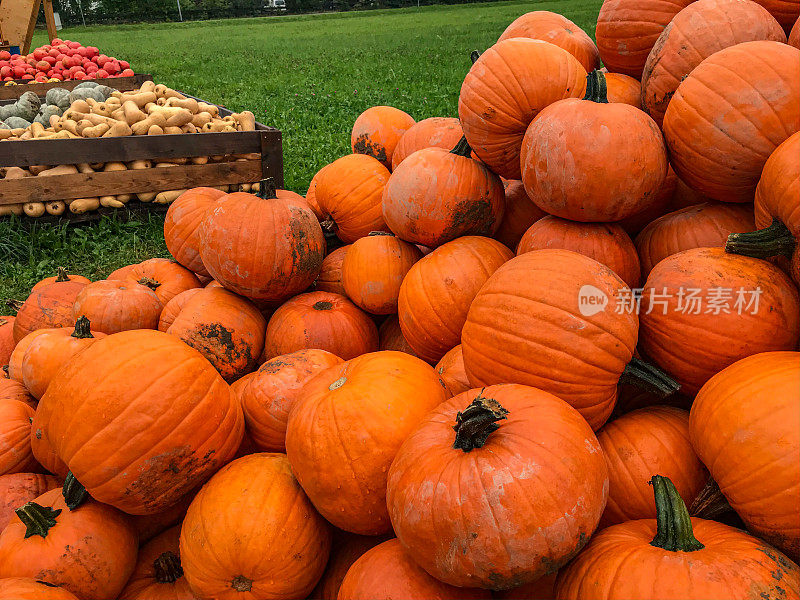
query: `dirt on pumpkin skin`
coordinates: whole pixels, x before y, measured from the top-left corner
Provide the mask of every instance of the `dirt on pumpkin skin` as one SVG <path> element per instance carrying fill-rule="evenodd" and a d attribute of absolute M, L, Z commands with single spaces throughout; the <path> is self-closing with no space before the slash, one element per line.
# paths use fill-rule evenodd
<path fill-rule="evenodd" d="M 219 323 L 209 323 L 200 325 L 193 330 L 191 336 L 183 340 L 186 344 L 196 349 L 202 353 L 206 352 L 223 359 L 223 364 L 235 366 L 242 364 L 236 371 L 246 371 L 252 368 L 255 362 L 250 345 L 243 340 L 239 343 L 234 341 L 232 332 Z M 231 374 L 227 376 L 223 375 L 226 381 L 238 378 L 238 374 Z"/>
<path fill-rule="evenodd" d="M 484 199 L 478 200 L 465 200 L 456 205 L 448 225 L 443 231 L 441 238 L 443 243 L 464 235 L 479 235 L 483 236 L 490 235 L 495 222 L 492 211 L 490 202 Z"/>
<path fill-rule="evenodd" d="M 381 144 L 375 143 L 371 140 L 368 134 L 361 134 L 357 139 L 353 146 L 353 149 L 355 153 L 368 155 L 373 157 L 385 164 L 387 161 L 387 156 L 386 149 Z"/>

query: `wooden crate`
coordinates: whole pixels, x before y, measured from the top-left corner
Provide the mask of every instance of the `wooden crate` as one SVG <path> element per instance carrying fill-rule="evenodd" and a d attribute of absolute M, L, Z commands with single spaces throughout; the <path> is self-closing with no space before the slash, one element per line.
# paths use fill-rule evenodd
<path fill-rule="evenodd" d="M 32 83 L 28 80 L 16 80 L 17 85 L 6 85 L 0 81 L 0 104 L 16 101 L 21 95 L 28 91 L 32 91 L 44 99 L 48 90 L 55 87 L 71 90 L 86 81 L 80 80 L 72 80 L 42 83 Z M 122 91 L 128 91 L 139 88 L 144 82 L 154 80 L 151 74 L 136 74 L 131 77 L 108 78 L 99 80 L 90 80 L 96 83 Z"/>

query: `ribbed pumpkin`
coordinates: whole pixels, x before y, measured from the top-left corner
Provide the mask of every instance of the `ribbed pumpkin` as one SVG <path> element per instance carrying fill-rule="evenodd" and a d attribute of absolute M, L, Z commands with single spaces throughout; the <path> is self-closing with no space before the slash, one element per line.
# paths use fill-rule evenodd
<path fill-rule="evenodd" d="M 466 600 L 491 598 L 491 593 L 486 590 L 453 587 L 432 577 L 408 556 L 396 538 L 382 543 L 367 551 L 353 563 L 341 584 L 338 595 L 338 600 L 372 600 L 376 598 L 394 598 L 408 600 L 453 599 Z"/>
<path fill-rule="evenodd" d="M 135 533 L 124 515 L 112 507 L 81 497 L 80 493 L 71 493 L 65 485 L 65 490 L 53 489 L 18 508 L 15 516 L 0 535 L 0 578 L 15 577 L 28 577 L 63 587 L 83 600 L 106 600 L 117 597 L 134 569 L 138 547 Z"/>
<path fill-rule="evenodd" d="M 559 217 L 584 222 L 618 221 L 647 209 L 655 200 L 667 174 L 668 160 L 661 133 L 655 122 L 639 109 L 620 103 L 608 103 L 604 73 L 595 70 L 587 78 L 588 91 L 583 99 L 568 99 L 553 104 L 541 111 L 527 129 L 521 148 L 522 181 L 529 196 L 542 210 Z"/>
<path fill-rule="evenodd" d="M 12 352 L 16 344 L 13 334 L 13 326 L 15 317 L 11 316 L 0 316 L 0 367 L 7 365 Z M 2 375 L 0 375 L 0 379 L 2 379 Z"/>
<path fill-rule="evenodd" d="M 689 437 L 689 413 L 678 408 L 666 406 L 652 406 L 628 413 L 604 426 L 597 434 L 598 439 L 607 463 L 609 476 L 609 490 L 608 501 L 600 523 L 601 527 L 638 519 L 651 519 L 656 517 L 656 511 L 649 482 L 654 475 L 661 474 L 670 478 L 686 504 L 690 505 L 708 480 L 708 473 L 693 449 Z"/>
<path fill-rule="evenodd" d="M 36 291 L 52 283 L 58 283 L 70 281 L 87 284 L 91 282 L 88 278 L 78 275 L 70 275 L 64 267 L 58 267 L 57 271 L 57 275 L 45 278 L 36 283 L 31 289 L 31 292 Z"/>
<path fill-rule="evenodd" d="M 309 600 L 337 600 L 340 586 L 350 567 L 357 560 L 366 552 L 384 541 L 385 536 L 362 536 L 334 529 L 329 561 L 323 574 L 316 586 L 309 596 Z"/>
<path fill-rule="evenodd" d="M 241 393 L 241 399 L 247 431 L 259 451 L 285 452 L 285 443 L 286 429 L 289 413 L 305 383 L 313 377 L 326 369 L 342 362 L 340 358 L 324 350 L 308 349 L 276 357 L 266 362 L 248 380 Z"/>
<path fill-rule="evenodd" d="M 409 354 L 416 357 L 418 355 L 411 346 L 403 334 L 397 315 L 389 315 L 381 324 L 379 328 L 379 350 L 384 351 L 388 350 L 402 352 Z"/>
<path fill-rule="evenodd" d="M 524 234 L 517 248 L 518 255 L 533 251 L 545 249 L 560 249 L 573 251 L 593 259 L 607 266 L 623 280 L 627 286 L 633 288 L 639 286 L 640 276 L 640 266 L 636 248 L 628 235 L 620 225 L 609 223 L 581 223 L 547 215 L 533 224 Z"/>
<path fill-rule="evenodd" d="M 604 0 L 597 19 L 596 34 L 597 46 L 603 62 L 609 71 L 621 73 L 640 79 L 649 53 L 664 29 L 675 16 L 694 0 Z"/>
<path fill-rule="evenodd" d="M 265 319 L 252 302 L 225 289 L 219 288 L 204 288 L 187 300 L 165 333 L 175 336 L 191 347 L 196 349 L 213 365 L 226 381 L 231 382 L 253 370 L 263 350 L 267 323 Z"/>
<path fill-rule="evenodd" d="M 31 293 L 18 311 L 13 324 L 13 338 L 17 343 L 28 334 L 39 329 L 74 326 L 75 322 L 72 307 L 81 291 L 85 288 L 87 284 L 77 281 L 68 281 L 49 284 Z"/>
<path fill-rule="evenodd" d="M 0 475 L 29 472 L 39 470 L 38 464 L 31 451 L 31 420 L 34 415 L 34 410 L 28 405 L 18 400 L 0 400 Z"/>
<path fill-rule="evenodd" d="M 669 213 L 653 221 L 638 234 L 635 241 L 641 264 L 642 275 L 645 279 L 656 264 L 667 257 L 689 249 L 703 247 L 724 247 L 730 233 L 749 231 L 753 229 L 753 212 L 748 206 L 713 203 L 702 203 Z"/>
<path fill-rule="evenodd" d="M 306 202 L 319 220 L 324 220 L 325 215 L 320 206 L 317 197 L 317 185 L 322 173 L 327 167 L 329 165 L 325 165 L 311 179 L 305 198 Z"/>
<path fill-rule="evenodd" d="M 399 109 L 388 106 L 374 106 L 361 113 L 355 122 L 351 134 L 351 144 L 352 152 L 367 155 L 377 159 L 387 168 L 391 168 L 393 153 L 399 141 L 405 132 L 416 123 L 411 116 Z"/>
<path fill-rule="evenodd" d="M 400 290 L 398 313 L 401 328 L 405 337 L 418 356 L 434 364 L 461 341 L 461 333 L 470 305 L 483 284 L 498 268 L 512 257 L 513 253 L 501 243 L 486 237 L 466 236 L 452 241 L 438 248 L 423 258 L 413 266 L 404 279 Z"/>
<path fill-rule="evenodd" d="M 79 600 L 75 595 L 63 588 L 42 582 L 32 578 L 5 578 L 0 580 L 0 600 Z"/>
<path fill-rule="evenodd" d="M 96 281 L 84 287 L 75 300 L 72 312 L 72 324 L 82 315 L 90 320 L 93 331 L 109 334 L 130 330 L 147 329 L 156 329 L 163 304 L 154 291 L 150 287 L 142 285 L 131 279 L 109 280 Z"/>
<path fill-rule="evenodd" d="M 194 273 L 174 260 L 159 258 L 152 258 L 142 262 L 113 272 L 108 276 L 108 280 L 123 280 L 134 281 L 151 288 L 164 306 L 169 301 L 175 296 L 186 290 L 201 287 L 200 281 Z"/>
<path fill-rule="evenodd" d="M 738 529 L 713 521 L 690 517 L 682 500 L 669 479 L 655 476 L 653 482 L 657 519 L 634 520 L 605 529 L 593 537 L 589 544 L 577 558 L 559 573 L 556 589 L 556 597 L 563 600 L 665 600 L 679 598 L 690 600 L 717 598 L 744 600 L 752 598 L 792 598 L 800 594 L 800 569 L 774 548 Z"/>
<path fill-rule="evenodd" d="M 469 382 L 465 372 L 461 345 L 460 344 L 446 353 L 435 366 L 436 371 L 448 390 L 451 396 L 459 394 L 472 388 Z"/>
<path fill-rule="evenodd" d="M 129 516 L 129 520 L 132 524 L 138 535 L 140 547 L 169 528 L 180 524 L 184 518 L 190 504 L 199 489 L 194 489 L 189 492 L 176 503 L 164 510 L 150 515 L 135 515 Z"/>
<path fill-rule="evenodd" d="M 567 51 L 576 58 L 587 72 L 600 67 L 600 57 L 597 49 L 591 38 L 576 24 L 560 14 L 542 10 L 530 12 L 522 15 L 513 21 L 505 30 L 497 41 L 501 41 L 512 38 L 530 38 L 549 42 Z"/>
<path fill-rule="evenodd" d="M 637 79 L 620 73 L 605 73 L 607 89 L 607 98 L 609 103 L 624 103 L 641 109 L 641 84 Z"/>
<path fill-rule="evenodd" d="M 277 198 L 273 183 L 269 180 L 262 183 L 259 195 L 238 192 L 222 197 L 206 215 L 199 228 L 200 256 L 210 275 L 227 289 L 253 299 L 276 301 L 285 299 L 307 288 L 314 280 L 319 272 L 325 251 L 325 241 L 318 220 L 305 202 Z"/>
<path fill-rule="evenodd" d="M 800 3 L 796 0 L 756 0 L 756 2 L 766 8 L 788 33 L 790 31 L 800 15 Z"/>
<path fill-rule="evenodd" d="M 26 387 L 21 383 L 15 380 L 11 379 L 0 378 L 0 401 L 9 400 L 16 400 L 24 403 L 35 409 L 37 404 L 37 400 L 31 396 Z"/>
<path fill-rule="evenodd" d="M 200 242 L 198 229 L 208 210 L 216 204 L 226 193 L 214 188 L 198 187 L 189 190 L 180 195 L 169 207 L 164 222 L 164 238 L 167 248 L 172 256 L 182 265 L 194 273 L 205 276 L 209 275 L 201 259 L 199 250 Z"/>
<path fill-rule="evenodd" d="M 346 254 L 350 246 L 348 245 L 336 249 L 329 253 L 325 258 L 322 263 L 321 269 L 314 286 L 315 291 L 329 292 L 344 295 L 346 294 L 342 281 L 342 265 Z"/>
<path fill-rule="evenodd" d="M 38 463 L 47 471 L 54 474 L 62 479 L 66 477 L 69 471 L 68 466 L 57 456 L 49 442 L 45 436 L 41 427 L 36 426 L 32 423 L 30 441 L 32 452 Z"/>
<path fill-rule="evenodd" d="M 460 123 L 457 118 L 445 117 L 431 117 L 418 122 L 413 125 L 402 135 L 392 154 L 392 162 L 391 171 L 395 170 L 400 163 L 413 153 L 424 148 L 436 147 L 448 150 L 454 147 L 463 135 Z"/>
<path fill-rule="evenodd" d="M 632 238 L 642 229 L 653 220 L 665 214 L 670 211 L 673 202 L 678 194 L 677 190 L 679 182 L 671 166 L 668 166 L 667 175 L 656 195 L 655 200 L 645 209 L 618 222 Z M 698 203 L 704 201 L 699 199 Z"/>
<path fill-rule="evenodd" d="M 401 284 L 409 271 L 422 256 L 420 250 L 414 245 L 385 232 L 372 232 L 369 236 L 359 239 L 349 248 L 342 265 L 342 282 L 348 297 L 360 308 L 373 314 L 383 315 L 396 313 Z"/>
<path fill-rule="evenodd" d="M 652 269 L 642 292 L 640 319 L 639 349 L 679 382 L 684 393 L 694 394 L 715 374 L 742 358 L 762 352 L 795 349 L 800 338 L 800 299 L 793 283 L 781 270 L 766 261 L 728 254 L 718 248 L 698 248 L 685 251 L 662 260 Z"/>
<path fill-rule="evenodd" d="M 16 344 L 8 360 L 7 371 L 9 379 L 23 384 L 22 365 L 22 361 L 28 349 L 37 337 L 45 333 L 49 333 L 53 328 L 47 328 L 45 329 L 37 329 L 26 335 Z"/>
<path fill-rule="evenodd" d="M 365 353 L 378 350 L 378 330 L 372 319 L 346 298 L 337 294 L 325 292 L 312 292 L 297 296 L 288 301 L 275 311 L 268 323 L 266 334 L 264 355 L 268 359 L 306 349 L 319 349 L 328 351 L 344 360 L 348 360 Z"/>
<path fill-rule="evenodd" d="M 673 167 L 680 178 L 691 187 L 716 200 L 734 202 L 751 202 L 766 160 L 780 144 L 800 129 L 800 72 L 796 67 L 800 59 L 800 51 L 785 44 L 772 41 L 753 41 L 731 46 L 713 54 L 696 67 L 679 85 L 666 110 L 663 127 Z M 726 114 L 736 114 L 736 118 L 719 119 L 721 105 L 727 106 Z"/>
<path fill-rule="evenodd" d="M 800 528 L 797 521 L 797 490 L 800 485 L 800 466 L 796 458 L 800 450 L 800 389 L 797 384 L 800 373 L 800 352 L 768 352 L 747 357 L 726 368 L 710 379 L 697 395 L 690 414 L 690 433 L 692 443 L 699 457 L 709 468 L 721 491 L 750 530 L 796 559 L 800 556 Z"/>
<path fill-rule="evenodd" d="M 203 290 L 225 289 L 218 285 L 211 285 L 215 283 L 212 279 L 212 283 L 203 288 L 195 288 L 182 292 L 176 296 L 165 305 L 159 316 L 158 330 L 166 332 L 189 301 L 193 296 L 199 293 Z"/>
<path fill-rule="evenodd" d="M 384 219 L 390 230 L 401 239 L 434 248 L 463 235 L 491 235 L 499 228 L 504 208 L 504 192 L 501 180 L 482 163 L 471 158 L 471 150 L 463 137 L 460 142 L 450 151 L 439 148 L 427 148 L 416 152 L 405 160 L 392 174 L 383 192 L 382 205 Z"/>
<path fill-rule="evenodd" d="M 79 317 L 74 328 L 69 327 L 65 328 L 50 329 L 35 338 L 24 353 L 21 365 L 22 379 L 25 386 L 36 399 L 40 399 L 44 394 L 51 381 L 60 368 L 75 355 L 107 335 L 99 332 L 91 333 L 89 320 L 84 317 Z"/>
<path fill-rule="evenodd" d="M 521 38 L 514 38 L 498 42 L 477 59 L 464 80 L 459 97 L 459 116 L 466 139 L 478 158 L 488 165 L 498 175 L 511 179 L 520 179 L 520 148 L 528 125 L 541 110 L 556 101 L 566 98 L 579 98 L 584 95 L 586 71 L 570 53 L 548 42 Z"/>
<path fill-rule="evenodd" d="M 180 559 L 179 547 L 180 527 L 173 527 L 154 538 L 141 547 L 133 573 L 119 596 L 119 600 L 180 600 L 196 598 L 183 575 L 183 570 Z"/>
<path fill-rule="evenodd" d="M 338 159 L 324 168 L 317 175 L 315 198 L 327 222 L 326 226 L 332 231 L 345 243 L 351 243 L 373 231 L 386 230 L 386 225 L 383 218 L 381 201 L 384 188 L 391 174 L 385 166 L 372 157 L 361 154 L 351 154 Z"/>
<path fill-rule="evenodd" d="M 75 476 L 96 499 L 132 514 L 149 514 L 163 510 L 206 479 L 232 457 L 241 442 L 244 426 L 241 408 L 234 401 L 227 385 L 208 361 L 198 352 L 174 337 L 161 332 L 144 330 L 124 332 L 99 340 L 66 364 L 54 378 L 39 405 L 33 423 L 33 435 L 42 435 Z"/>
<path fill-rule="evenodd" d="M 583 547 L 597 525 L 606 502 L 608 478 L 605 462 L 595 435 L 584 419 L 569 405 L 545 391 L 525 386 L 509 384 L 470 390 L 443 403 L 430 412 L 403 443 L 389 471 L 387 501 L 394 531 L 412 559 L 437 579 L 454 586 L 506 589 L 528 583 L 563 565 Z"/>
<path fill-rule="evenodd" d="M 390 531 L 386 500 L 387 471 L 400 445 L 427 413 L 446 399 L 447 392 L 432 367 L 405 353 L 385 351 L 365 355 L 326 370 L 307 383 L 290 412 L 286 438 L 286 449 L 293 472 L 315 506 L 326 519 L 339 528 L 358 534 L 375 535 Z"/>
<path fill-rule="evenodd" d="M 678 13 L 661 34 L 647 59 L 642 76 L 642 102 L 645 110 L 661 126 L 667 106 L 682 80 L 705 59 L 720 50 L 746 41 L 767 40 L 786 42 L 786 34 L 768 11 L 751 0 L 697 0 Z"/>
<path fill-rule="evenodd" d="M 524 186 L 521 180 L 504 180 L 505 194 L 505 207 L 503 217 L 500 226 L 493 236 L 508 248 L 515 250 L 522 236 L 533 223 L 547 214 L 532 202 L 525 191 Z"/>
<path fill-rule="evenodd" d="M 800 49 L 800 17 L 794 23 L 789 33 L 787 43 L 792 46 L 796 48 Z"/>
<path fill-rule="evenodd" d="M 246 456 L 231 463 L 214 476 L 195 497 L 183 522 L 180 539 L 180 554 L 185 576 L 191 588 L 199 597 L 223 600 L 248 597 L 276 600 L 292 600 L 306 597 L 322 574 L 328 558 L 331 541 L 330 527 L 316 512 L 294 477 L 285 455 L 265 453 Z"/>

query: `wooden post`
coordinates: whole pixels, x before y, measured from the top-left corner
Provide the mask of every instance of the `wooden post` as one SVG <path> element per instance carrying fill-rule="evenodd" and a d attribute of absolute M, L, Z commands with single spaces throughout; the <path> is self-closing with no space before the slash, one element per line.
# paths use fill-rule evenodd
<path fill-rule="evenodd" d="M 45 2 L 43 6 L 44 10 L 47 28 L 49 40 L 51 41 L 57 37 L 58 37 L 55 21 L 52 0 L 42 0 Z"/>

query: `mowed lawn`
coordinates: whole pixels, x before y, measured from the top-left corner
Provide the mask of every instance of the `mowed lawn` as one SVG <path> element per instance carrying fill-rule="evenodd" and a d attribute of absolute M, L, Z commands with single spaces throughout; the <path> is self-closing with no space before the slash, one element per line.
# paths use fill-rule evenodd
<path fill-rule="evenodd" d="M 600 0 L 565 0 L 538 2 L 504 2 L 331 14 L 201 22 L 77 28 L 62 30 L 62 37 L 99 47 L 101 52 L 128 60 L 137 72 L 152 73 L 157 81 L 235 110 L 252 109 L 259 121 L 283 130 L 285 187 L 304 194 L 311 176 L 324 165 L 350 151 L 349 136 L 353 121 L 367 107 L 383 104 L 398 107 L 418 120 L 433 116 L 456 116 L 460 86 L 470 65 L 469 52 L 488 48 L 514 18 L 531 10 L 549 10 L 566 15 L 593 36 Z M 155 216 L 143 220 L 123 223 L 111 218 L 83 227 L 31 226 L 0 221 L 0 300 L 25 297 L 32 284 L 61 266 L 92 278 L 101 278 L 117 267 L 150 257 L 167 255 L 162 236 L 162 218 Z M 44 33 L 36 33 L 35 47 L 46 42 Z"/>

